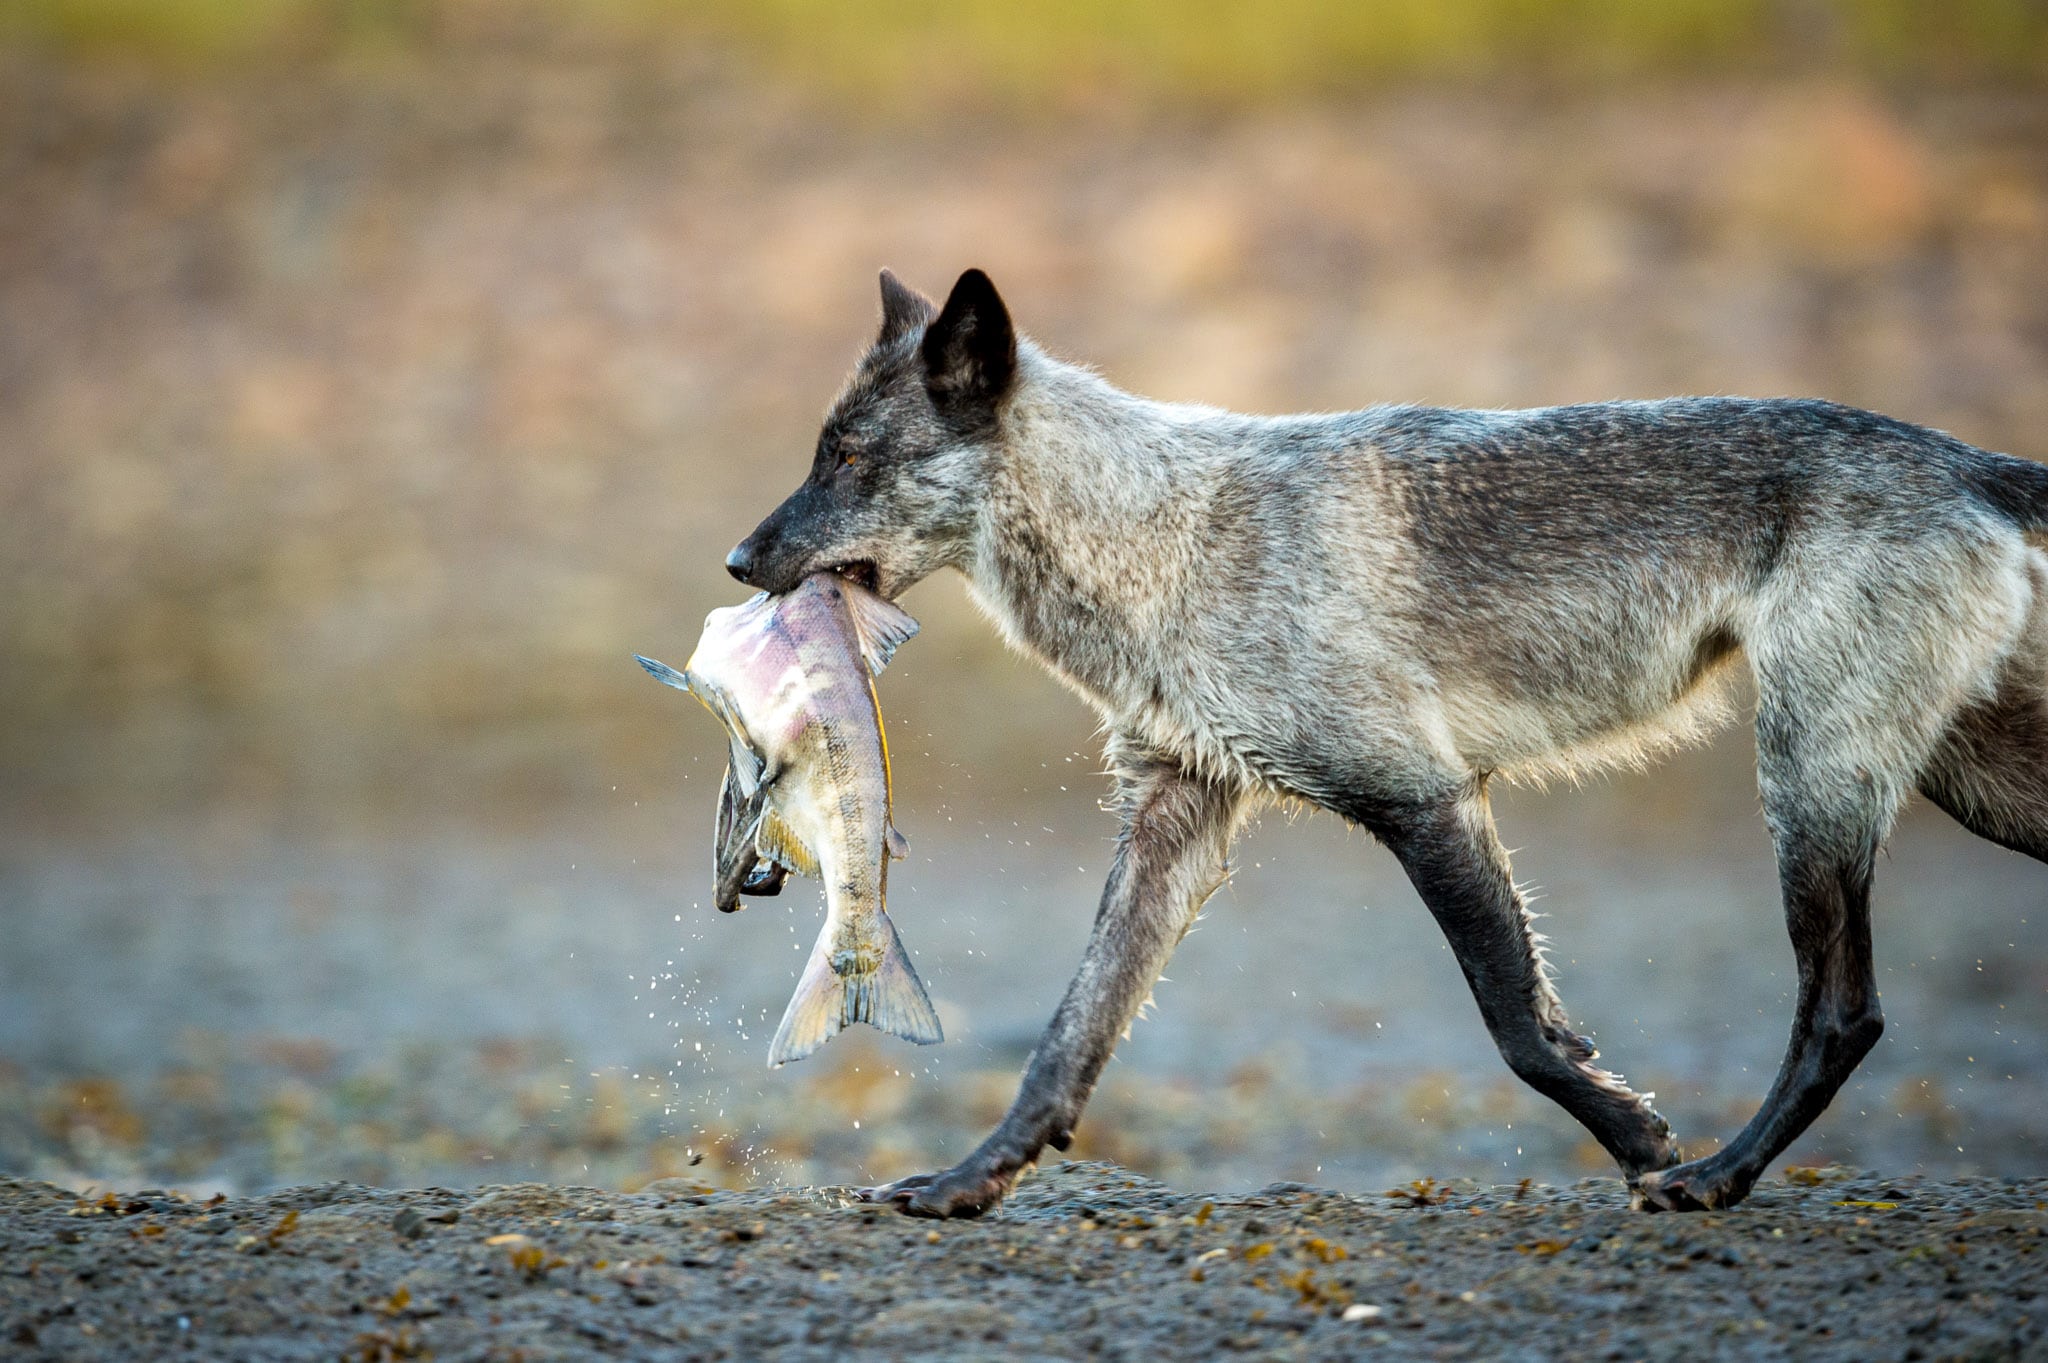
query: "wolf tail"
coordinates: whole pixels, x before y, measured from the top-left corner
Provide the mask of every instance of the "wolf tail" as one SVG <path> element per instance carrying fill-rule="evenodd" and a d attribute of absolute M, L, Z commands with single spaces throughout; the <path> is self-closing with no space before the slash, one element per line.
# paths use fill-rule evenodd
<path fill-rule="evenodd" d="M 827 920 L 770 1047 L 769 1062 L 772 1068 L 808 1056 L 853 1021 L 865 1022 L 918 1044 L 933 1044 L 943 1039 L 939 1018 L 888 914 L 878 911 L 880 962 L 871 969 L 842 974 L 835 968 L 834 927 Z"/>
<path fill-rule="evenodd" d="M 1970 485 L 1983 500 L 2027 533 L 2048 533 L 2048 466 L 2031 460 L 1987 452 L 1970 467 Z"/>

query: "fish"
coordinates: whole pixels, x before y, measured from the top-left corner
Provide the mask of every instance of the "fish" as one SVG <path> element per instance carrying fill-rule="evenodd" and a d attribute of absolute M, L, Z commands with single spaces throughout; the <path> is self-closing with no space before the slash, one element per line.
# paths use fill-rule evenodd
<path fill-rule="evenodd" d="M 771 1068 L 806 1057 L 853 1022 L 864 1022 L 921 1045 L 943 1040 L 941 1022 L 885 907 L 889 862 L 907 855 L 907 844 L 895 827 L 888 747 L 873 681 L 919 624 L 887 599 L 834 573 L 820 571 L 779 597 L 761 593 L 743 604 L 713 610 L 683 671 L 636 654 L 636 661 L 656 679 L 696 696 L 725 727 L 729 749 L 714 832 L 714 902 L 729 913 L 743 894 L 775 893 L 790 872 L 822 879 L 827 901 L 826 920 L 768 1051 Z"/>

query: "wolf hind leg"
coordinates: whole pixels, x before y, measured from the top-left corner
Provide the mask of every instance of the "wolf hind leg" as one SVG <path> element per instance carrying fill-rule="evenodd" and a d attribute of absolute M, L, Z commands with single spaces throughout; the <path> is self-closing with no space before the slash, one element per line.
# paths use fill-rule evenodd
<path fill-rule="evenodd" d="M 1630 1178 L 1675 1164 L 1680 1156 L 1668 1125 L 1643 1096 L 1592 1063 L 1598 1054 L 1589 1041 L 1575 1033 L 1551 982 L 1526 905 L 1513 883 L 1507 853 L 1499 841 L 1483 787 L 1473 784 L 1437 800 L 1417 804 L 1359 806 L 1346 812 L 1392 849 L 1447 938 L 1500 1054 L 1517 1076 L 1560 1105 L 1590 1131 Z"/>
<path fill-rule="evenodd" d="M 1771 1088 L 1754 1116 L 1731 1142 L 1713 1155 L 1640 1179 L 1633 1197 L 1639 1209 L 1687 1211 L 1729 1207 L 1743 1200 L 1770 1163 L 1820 1115 L 1884 1031 L 1872 954 L 1870 897 L 1876 853 L 1904 794 L 1903 784 L 1871 764 L 1829 759 L 1780 706 L 1766 701 L 1759 714 L 1759 773 L 1765 813 L 1776 847 L 1787 926 L 1797 965 L 1797 998 L 1788 1046 Z"/>
<path fill-rule="evenodd" d="M 1931 800 L 1970 831 L 2001 846 L 2048 863 L 2048 672 L 2025 676 L 2019 668 L 2008 669 L 1994 698 L 1963 709 L 1949 725 L 1921 776 L 1918 787 Z"/>

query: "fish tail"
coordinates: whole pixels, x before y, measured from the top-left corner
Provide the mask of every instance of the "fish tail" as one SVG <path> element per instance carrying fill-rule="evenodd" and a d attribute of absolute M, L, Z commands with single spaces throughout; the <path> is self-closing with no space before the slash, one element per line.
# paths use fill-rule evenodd
<path fill-rule="evenodd" d="M 815 1051 L 845 1026 L 844 1008 L 845 980 L 832 969 L 830 945 L 833 931 L 829 921 L 813 950 L 770 1046 L 769 1059 L 770 1068 L 801 1059 Z"/>
<path fill-rule="evenodd" d="M 916 1044 L 933 1044 L 944 1040 L 940 1021 L 923 983 L 914 968 L 891 919 L 885 912 L 878 913 L 883 949 L 882 963 L 872 974 L 848 980 L 847 1020 L 861 1020 Z"/>
<path fill-rule="evenodd" d="M 822 932 L 772 1042 L 768 1061 L 772 1068 L 808 1056 L 852 1022 L 864 1022 L 918 1044 L 932 1044 L 943 1040 L 941 1022 L 889 916 L 880 912 L 882 959 L 874 970 L 841 975 L 833 969 L 832 931 L 830 925 Z"/>

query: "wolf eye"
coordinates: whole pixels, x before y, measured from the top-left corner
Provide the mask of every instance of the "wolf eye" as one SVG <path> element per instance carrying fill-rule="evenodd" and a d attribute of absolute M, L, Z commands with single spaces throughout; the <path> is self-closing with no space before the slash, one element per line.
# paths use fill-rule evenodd
<path fill-rule="evenodd" d="M 856 451 L 846 450 L 841 452 L 839 462 L 841 467 L 849 467 L 858 463 L 859 455 Z"/>

